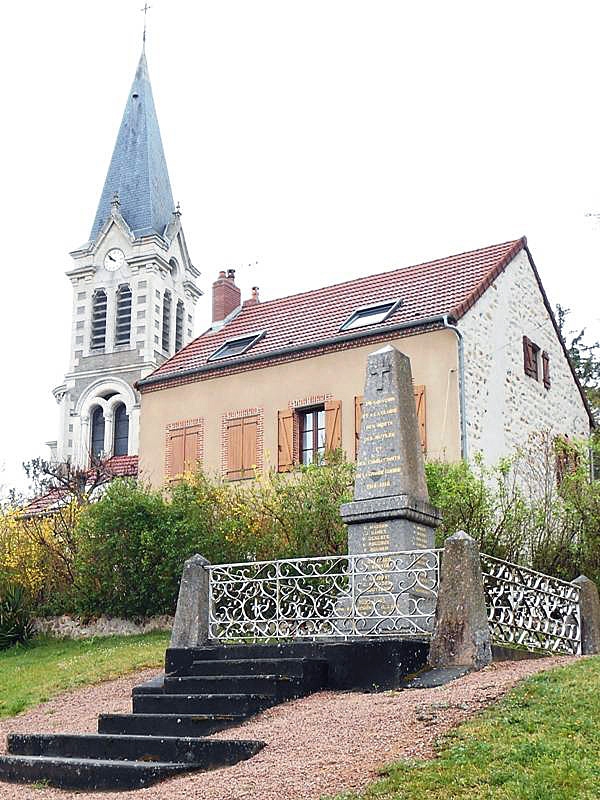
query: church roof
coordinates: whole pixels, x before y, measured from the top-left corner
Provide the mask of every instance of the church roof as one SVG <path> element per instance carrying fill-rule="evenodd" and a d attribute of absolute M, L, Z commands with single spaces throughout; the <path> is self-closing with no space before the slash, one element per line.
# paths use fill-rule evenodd
<path fill-rule="evenodd" d="M 128 97 L 121 124 L 90 236 L 90 241 L 94 242 L 102 227 L 111 214 L 111 202 L 116 192 L 120 201 L 120 213 L 129 226 L 135 238 L 155 234 L 162 235 L 171 219 L 174 208 L 172 193 L 152 92 L 145 54 L 143 50 Z"/>
<path fill-rule="evenodd" d="M 413 332 L 442 326 L 442 316 L 446 314 L 455 320 L 464 315 L 490 285 L 495 278 L 526 245 L 526 239 L 522 238 L 438 260 L 367 276 L 319 289 L 256 304 L 244 304 L 239 313 L 218 331 L 209 330 L 194 340 L 137 384 L 142 389 L 206 377 L 218 372 L 243 369 L 242 364 L 274 359 L 286 360 L 303 352 L 336 349 L 351 340 L 368 338 L 372 341 L 385 341 L 395 331 Z M 387 318 L 350 330 L 345 326 L 355 311 L 391 301 L 399 301 Z M 240 357 L 210 360 L 228 340 L 260 334 L 252 344 Z"/>

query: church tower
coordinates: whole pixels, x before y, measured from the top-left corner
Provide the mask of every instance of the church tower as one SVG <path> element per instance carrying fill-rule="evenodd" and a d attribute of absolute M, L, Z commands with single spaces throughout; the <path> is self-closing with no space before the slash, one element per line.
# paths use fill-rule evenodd
<path fill-rule="evenodd" d="M 195 283 L 200 274 L 190 260 L 182 228 L 179 207 L 175 208 L 156 114 L 145 54 L 143 50 L 129 95 L 88 242 L 71 253 L 75 265 L 67 274 L 73 288 L 73 303 L 70 364 L 64 383 L 53 391 L 60 408 L 59 440 L 49 443 L 54 459 L 87 468 L 92 458 L 138 454 L 139 398 L 133 384 L 189 342 L 193 335 L 195 303 L 202 294 Z"/>

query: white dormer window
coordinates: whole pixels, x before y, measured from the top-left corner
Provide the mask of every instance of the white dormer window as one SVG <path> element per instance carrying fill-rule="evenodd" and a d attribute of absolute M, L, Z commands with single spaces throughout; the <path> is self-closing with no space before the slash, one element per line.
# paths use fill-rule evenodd
<path fill-rule="evenodd" d="M 223 344 L 209 357 L 208 361 L 218 360 L 240 355 L 246 352 L 258 341 L 264 336 L 264 331 L 247 335 L 237 338 L 228 340 Z"/>
<path fill-rule="evenodd" d="M 396 309 L 400 304 L 401 300 L 393 300 L 374 305 L 364 306 L 356 309 L 340 328 L 340 331 L 344 331 L 367 326 L 384 322 Z"/>

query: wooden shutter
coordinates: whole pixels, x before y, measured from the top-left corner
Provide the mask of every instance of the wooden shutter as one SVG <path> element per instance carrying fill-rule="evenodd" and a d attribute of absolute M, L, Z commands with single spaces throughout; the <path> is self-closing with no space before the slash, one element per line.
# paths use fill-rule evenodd
<path fill-rule="evenodd" d="M 531 341 L 528 337 L 524 336 L 523 341 L 524 369 L 525 374 L 533 379 L 538 380 L 538 359 L 539 347 Z"/>
<path fill-rule="evenodd" d="M 197 470 L 201 449 L 202 426 L 198 424 L 193 424 L 186 427 L 180 427 L 167 431 L 167 479 L 172 480 L 186 472 Z"/>
<path fill-rule="evenodd" d="M 543 383 L 545 388 L 549 389 L 551 385 L 550 372 L 549 360 L 549 356 L 547 352 L 542 352 L 543 377 Z"/>
<path fill-rule="evenodd" d="M 294 412 L 289 409 L 278 411 L 278 472 L 287 472 L 293 469 L 294 460 L 293 455 L 294 451 L 293 444 L 294 420 Z"/>
<path fill-rule="evenodd" d="M 199 445 L 200 443 L 201 429 L 199 425 L 193 425 L 183 429 L 184 437 L 183 460 L 183 471 L 187 472 L 196 471 L 198 467 L 200 449 Z"/>
<path fill-rule="evenodd" d="M 424 454 L 426 453 L 427 449 L 426 424 L 426 406 L 425 385 L 414 385 L 413 390 L 415 401 L 418 425 L 421 447 Z"/>
<path fill-rule="evenodd" d="M 363 396 L 355 396 L 354 401 L 355 423 L 354 431 L 355 453 L 355 459 L 358 458 L 362 418 L 363 402 Z"/>
<path fill-rule="evenodd" d="M 258 416 L 242 418 L 242 478 L 254 478 L 257 460 L 258 422 Z"/>
<path fill-rule="evenodd" d="M 227 464 L 225 477 L 229 480 L 237 480 L 254 477 L 257 460 L 258 436 L 258 426 L 259 420 L 258 416 L 253 416 L 226 420 L 227 454 Z"/>
<path fill-rule="evenodd" d="M 342 442 L 341 419 L 341 401 L 329 401 L 325 403 L 325 423 L 326 437 L 325 452 L 328 453 L 341 447 Z"/>
<path fill-rule="evenodd" d="M 424 454 L 427 449 L 426 426 L 426 394 L 424 385 L 417 385 L 413 387 L 421 446 Z M 355 396 L 355 457 L 358 457 L 362 416 L 363 400 L 363 396 Z"/>
<path fill-rule="evenodd" d="M 243 423 L 242 418 L 226 420 L 227 454 L 226 478 L 229 480 L 237 480 L 242 477 L 243 467 Z"/>
<path fill-rule="evenodd" d="M 169 450 L 168 457 L 168 478 L 172 479 L 184 472 L 185 450 L 185 429 L 177 429 L 179 430 L 170 431 L 168 435 L 168 445 Z"/>

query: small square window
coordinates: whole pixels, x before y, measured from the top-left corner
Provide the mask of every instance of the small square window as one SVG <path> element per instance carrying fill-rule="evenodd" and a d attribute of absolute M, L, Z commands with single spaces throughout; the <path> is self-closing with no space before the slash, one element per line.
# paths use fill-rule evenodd
<path fill-rule="evenodd" d="M 209 361 L 227 358 L 243 354 L 247 351 L 258 341 L 263 337 L 264 331 L 247 335 L 243 337 L 228 340 L 223 344 L 209 357 Z"/>
<path fill-rule="evenodd" d="M 347 319 L 341 327 L 340 331 L 350 330 L 384 322 L 396 309 L 400 304 L 400 300 L 395 300 L 359 308 Z"/>

